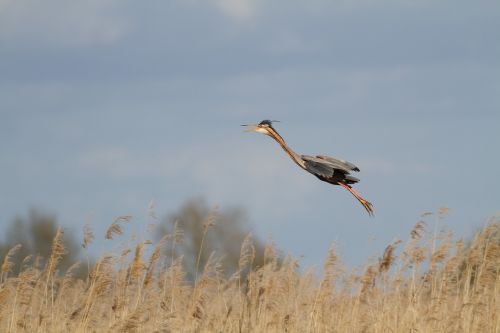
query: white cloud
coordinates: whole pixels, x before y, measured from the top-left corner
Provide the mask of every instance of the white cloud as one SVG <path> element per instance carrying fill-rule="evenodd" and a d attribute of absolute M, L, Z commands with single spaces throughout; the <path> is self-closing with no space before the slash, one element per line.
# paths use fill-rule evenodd
<path fill-rule="evenodd" d="M 80 1 L 48 0 L 44 1 L 30 0 L 18 1 L 0 0 L 0 41 L 20 42 L 39 43 L 58 46 L 82 46 L 113 43 L 122 37 L 126 29 L 126 25 L 122 19 L 111 13 L 118 4 L 118 0 L 94 0 Z"/>
<path fill-rule="evenodd" d="M 259 4 L 262 0 L 193 0 L 178 0 L 179 3 L 183 4 L 187 4 L 199 6 L 207 6 L 212 7 L 219 11 L 223 15 L 235 21 L 240 22 L 247 22 L 258 14 Z"/>
<path fill-rule="evenodd" d="M 243 22 L 248 21 L 264 11 L 271 12 L 281 11 L 287 8 L 294 7 L 303 12 L 316 15 L 324 15 L 327 11 L 346 12 L 357 10 L 360 8 L 365 8 L 385 6 L 392 4 L 392 1 L 388 0 L 381 1 L 379 0 L 342 0 L 338 1 L 322 0 L 313 0 L 291 4 L 288 0 L 282 1 L 270 1 L 266 2 L 259 0 L 210 0 L 208 1 L 194 0 L 195 3 L 203 4 L 207 3 L 213 6 L 219 10 L 226 16 L 236 21 Z M 429 1 L 419 1 L 405 0 L 398 3 L 399 6 L 414 7 L 428 5 Z"/>
<path fill-rule="evenodd" d="M 234 19 L 239 20 L 245 20 L 251 18 L 256 12 L 256 0 L 214 0 L 214 5 L 218 8 L 226 15 Z"/>

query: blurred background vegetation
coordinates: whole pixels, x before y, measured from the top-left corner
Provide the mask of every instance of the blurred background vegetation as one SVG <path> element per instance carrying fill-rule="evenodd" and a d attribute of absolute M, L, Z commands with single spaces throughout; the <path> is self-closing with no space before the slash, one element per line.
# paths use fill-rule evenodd
<path fill-rule="evenodd" d="M 228 277 L 239 270 L 242 247 L 246 244 L 252 244 L 245 250 L 251 259 L 252 267 L 247 267 L 239 273 L 245 276 L 248 271 L 263 266 L 264 256 L 264 243 L 253 233 L 245 210 L 240 207 L 210 207 L 204 198 L 195 198 L 185 201 L 178 209 L 161 217 L 154 226 L 152 240 L 157 243 L 166 236 L 170 245 L 163 248 L 165 258 L 170 258 L 170 262 L 163 263 L 170 266 L 175 258 L 182 257 L 183 270 L 186 274 L 185 280 L 193 282 L 202 272 L 211 255 L 220 260 L 224 275 Z M 22 269 L 23 264 L 34 263 L 39 267 L 44 267 L 51 253 L 53 240 L 60 225 L 55 215 L 39 209 L 32 209 L 25 215 L 19 215 L 4 227 L 4 232 L 0 240 L 0 262 L 4 260 L 9 250 L 20 244 L 21 246 L 10 259 L 13 264 L 12 273 L 17 275 Z M 90 244 L 93 240 L 94 234 L 84 247 L 84 230 L 90 226 L 82 226 L 82 234 L 77 235 L 63 228 L 63 242 L 65 251 L 59 266 L 59 272 L 64 273 L 73 265 L 78 262 L 82 263 L 73 272 L 73 276 L 85 279 L 89 275 L 88 269 L 94 265 L 95 259 L 90 257 L 86 247 L 99 245 Z M 494 229 L 492 244 L 500 245 L 500 225 L 495 218 L 491 220 L 489 230 Z M 469 253 L 472 240 L 481 235 L 482 229 L 478 229 L 465 243 L 465 251 Z M 436 215 L 440 221 L 446 215 L 447 210 L 439 209 Z M 438 228 L 433 231 L 437 237 Z"/>
<path fill-rule="evenodd" d="M 222 210 L 217 207 L 210 208 L 204 199 L 200 198 L 187 200 L 176 212 L 171 213 L 161 223 L 156 233 L 158 241 L 167 233 L 182 240 L 176 247 L 175 257 L 182 255 L 185 270 L 189 280 L 193 280 L 195 275 L 203 270 L 206 263 L 211 254 L 218 258 L 222 258 L 221 262 L 225 275 L 229 275 L 238 270 L 241 248 L 246 237 L 251 237 L 253 244 L 254 265 L 261 266 L 263 262 L 264 246 L 262 241 L 251 232 L 251 226 L 244 210 L 239 207 L 230 207 Z"/>
<path fill-rule="evenodd" d="M 56 216 L 39 209 L 31 209 L 26 216 L 18 216 L 11 221 L 4 229 L 3 239 L 0 239 L 0 258 L 3 259 L 9 250 L 18 244 L 21 244 L 21 248 L 17 251 L 12 259 L 14 266 L 13 270 L 17 275 L 20 270 L 22 262 L 30 256 L 32 260 L 37 260 L 40 265 L 44 266 L 51 253 L 52 243 L 58 228 L 58 224 Z M 66 250 L 59 267 L 61 271 L 65 271 L 73 264 L 81 259 L 81 247 L 78 241 L 72 233 L 65 233 L 63 239 L 64 246 Z M 86 272 L 85 268 L 81 267 L 75 273 L 76 276 L 83 276 Z"/>
<path fill-rule="evenodd" d="M 253 245 L 254 266 L 260 266 L 263 261 L 264 246 L 262 241 L 251 232 L 252 228 L 248 221 L 245 211 L 239 207 L 220 208 L 216 207 L 211 208 L 203 198 L 194 198 L 186 201 L 175 211 L 165 215 L 160 221 L 154 230 L 154 241 L 158 241 L 167 234 L 177 239 L 174 254 L 169 247 L 165 249 L 167 255 L 172 258 L 182 256 L 187 280 L 193 281 L 196 274 L 202 271 L 210 255 L 220 258 L 223 265 L 225 275 L 229 275 L 238 270 L 241 248 L 246 237 L 251 237 Z M 52 242 L 60 225 L 55 215 L 39 209 L 31 209 L 25 217 L 21 215 L 13 219 L 9 224 L 4 227 L 5 232 L 0 239 L 0 259 L 3 260 L 9 250 L 18 244 L 22 244 L 20 248 L 11 259 L 14 265 L 13 273 L 18 274 L 25 259 L 31 256 L 30 260 L 36 260 L 42 268 L 50 256 Z M 63 239 L 65 252 L 58 270 L 63 273 L 74 264 L 79 261 L 86 264 L 80 265 L 74 272 L 74 276 L 84 278 L 88 273 L 88 267 L 92 267 L 93 258 L 88 258 L 82 244 L 83 236 L 74 234 L 63 228 L 64 234 Z M 82 235 L 84 227 L 82 224 Z"/>

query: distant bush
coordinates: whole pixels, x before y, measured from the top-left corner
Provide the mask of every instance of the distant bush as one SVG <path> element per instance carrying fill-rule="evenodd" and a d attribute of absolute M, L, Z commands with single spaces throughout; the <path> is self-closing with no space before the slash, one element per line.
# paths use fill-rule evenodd
<path fill-rule="evenodd" d="M 210 209 L 203 199 L 191 199 L 181 206 L 179 210 L 171 214 L 163 220 L 155 231 L 156 239 L 158 241 L 167 234 L 175 237 L 176 240 L 183 240 L 177 242 L 174 256 L 183 256 L 183 267 L 188 279 L 192 280 L 196 275 L 201 273 L 211 256 L 217 257 L 226 275 L 232 274 L 238 270 L 240 265 L 240 251 L 246 237 L 250 237 L 253 242 L 249 243 L 248 255 L 252 257 L 252 263 L 256 266 L 262 266 L 263 262 L 264 246 L 258 238 L 249 236 L 250 230 L 244 211 L 238 208 L 220 209 L 216 207 Z M 167 256 L 170 249 L 165 249 Z"/>
<path fill-rule="evenodd" d="M 33 209 L 29 213 L 27 217 L 18 217 L 5 227 L 3 237 L 0 241 L 0 258 L 4 258 L 7 254 L 9 250 L 19 244 L 15 251 L 11 255 L 9 259 L 12 265 L 13 272 L 17 274 L 22 268 L 22 263 L 36 262 L 41 266 L 45 265 L 52 251 L 52 242 L 58 230 L 58 223 L 55 215 Z M 62 241 L 65 249 L 65 254 L 58 265 L 59 269 L 64 271 L 74 264 L 80 259 L 81 249 L 79 242 L 74 237 L 71 233 L 64 233 L 61 228 Z M 81 277 L 85 275 L 83 266 L 77 270 L 77 274 Z"/>

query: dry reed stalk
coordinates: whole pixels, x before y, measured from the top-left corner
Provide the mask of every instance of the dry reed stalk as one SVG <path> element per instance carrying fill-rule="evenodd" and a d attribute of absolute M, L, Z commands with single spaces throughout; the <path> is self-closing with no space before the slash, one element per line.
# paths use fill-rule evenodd
<path fill-rule="evenodd" d="M 238 272 L 241 274 L 246 268 L 251 267 L 255 259 L 256 254 L 256 250 L 252 240 L 252 235 L 250 232 L 244 239 L 242 243 L 239 260 L 238 263 Z"/>
<path fill-rule="evenodd" d="M 161 253 L 162 248 L 171 236 L 167 233 L 166 235 L 162 237 L 155 247 L 148 261 L 147 270 L 146 275 L 144 281 L 144 286 L 146 287 L 150 285 L 153 281 L 153 277 L 158 260 L 160 259 Z"/>
<path fill-rule="evenodd" d="M 175 221 L 174 224 L 172 242 L 171 253 L 170 260 L 171 266 L 174 263 L 176 254 L 176 248 L 177 244 L 181 244 L 184 240 L 184 234 L 183 230 L 179 226 L 179 225 L 178 221 Z"/>
<path fill-rule="evenodd" d="M 151 244 L 150 240 L 139 243 L 136 247 L 135 253 L 130 269 L 130 278 L 135 289 L 136 297 L 136 301 L 132 309 L 135 313 L 138 308 L 141 301 L 142 295 L 143 290 L 144 280 L 140 281 L 142 280 L 147 267 L 145 263 L 142 258 L 142 254 L 145 244 Z"/>
<path fill-rule="evenodd" d="M 109 240 L 113 238 L 113 235 L 122 235 L 123 233 L 123 229 L 121 225 L 122 223 L 129 222 L 132 218 L 132 216 L 128 215 L 124 215 L 116 218 L 111 224 L 108 228 L 105 234 L 105 239 Z"/>
<path fill-rule="evenodd" d="M 61 330 L 55 328 L 55 326 L 64 322 L 71 314 L 71 312 L 74 308 L 75 304 L 80 298 L 77 292 L 78 290 L 76 286 L 78 282 L 75 278 L 75 271 L 77 271 L 81 264 L 80 262 L 76 262 L 69 267 L 63 277 L 58 279 L 57 283 L 58 287 L 57 293 L 53 306 L 52 304 L 53 321 L 52 326 L 54 330 Z"/>
<path fill-rule="evenodd" d="M 394 253 L 394 251 L 396 247 L 402 241 L 398 240 L 395 240 L 385 248 L 383 256 L 379 259 L 378 272 L 381 273 L 387 274 L 387 273 L 394 262 L 395 258 Z"/>
<path fill-rule="evenodd" d="M 439 219 L 444 219 L 448 214 L 450 209 L 447 207 L 439 207 L 437 211 L 437 215 Z"/>
<path fill-rule="evenodd" d="M 266 243 L 264 250 L 264 266 L 269 264 L 273 266 L 273 270 L 277 264 L 278 260 L 278 254 L 275 246 L 272 240 L 272 236 L 269 236 Z"/>
<path fill-rule="evenodd" d="M 336 244 L 337 243 L 333 242 L 328 251 L 327 256 L 323 265 L 323 278 L 316 293 L 310 314 L 308 329 L 309 333 L 312 329 L 318 326 L 315 324 L 317 320 L 323 320 L 320 318 L 317 319 L 318 316 L 317 311 L 318 303 L 325 304 L 333 296 L 334 282 L 337 272 L 337 268 L 338 258 L 336 254 Z"/>
<path fill-rule="evenodd" d="M 415 224 L 410 233 L 410 238 L 407 242 L 401 254 L 402 265 L 398 275 L 404 275 L 406 271 L 412 268 L 416 265 L 419 266 L 422 261 L 421 258 L 424 254 L 421 247 L 417 246 L 426 232 L 425 228 L 426 226 L 426 222 L 421 220 Z"/>
<path fill-rule="evenodd" d="M 15 294 L 15 291 L 12 284 L 4 283 L 3 282 L 0 286 L 0 308 L 1 314 L 9 305 L 8 299 L 9 300 L 11 299 L 13 294 Z"/>
<path fill-rule="evenodd" d="M 81 262 L 77 261 L 72 265 L 68 268 L 64 276 L 60 282 L 60 287 L 58 291 L 58 294 L 59 298 L 63 297 L 65 293 L 66 290 L 70 289 L 74 280 L 75 271 L 80 267 L 81 263 Z"/>
<path fill-rule="evenodd" d="M 136 245 L 135 252 L 131 265 L 130 270 L 130 276 L 132 281 L 136 283 L 138 283 L 141 277 L 143 272 L 146 267 L 144 262 L 142 259 L 142 254 L 144 247 L 145 244 L 146 243 L 142 242 Z"/>
<path fill-rule="evenodd" d="M 116 318 L 123 321 L 129 311 L 126 305 L 130 304 L 133 291 L 137 291 L 136 285 L 134 285 L 131 273 L 132 265 L 136 259 L 132 258 L 132 262 L 129 263 L 128 256 L 132 251 L 129 247 L 121 250 L 120 255 L 112 260 L 113 266 L 116 273 L 114 276 L 114 281 L 112 290 L 113 298 L 113 302 L 112 309 Z"/>
<path fill-rule="evenodd" d="M 90 277 L 89 285 L 84 302 L 81 308 L 80 308 L 74 312 L 73 316 L 77 316 L 81 311 L 80 322 L 78 327 L 78 331 L 85 332 L 91 320 L 90 315 L 97 301 L 101 298 L 105 296 L 113 283 L 113 279 L 112 256 L 103 256 L 96 264 L 93 271 L 91 272 Z"/>
<path fill-rule="evenodd" d="M 13 326 L 14 322 L 17 327 L 30 331 L 33 314 L 38 311 L 36 310 L 43 296 L 40 291 L 41 287 L 39 282 L 41 278 L 42 272 L 33 267 L 27 268 L 20 272 L 17 280 L 16 295 L 17 304 L 13 305 L 12 318 L 11 322 Z"/>
<path fill-rule="evenodd" d="M 157 215 L 155 211 L 156 205 L 156 203 L 154 199 L 151 199 L 148 205 L 148 215 L 151 219 L 155 220 L 159 220 L 158 219 Z"/>
<path fill-rule="evenodd" d="M 397 257 L 394 254 L 396 247 L 402 241 L 398 240 L 394 240 L 393 242 L 386 247 L 382 256 L 378 260 L 377 274 L 381 277 L 380 286 L 380 292 L 381 296 L 376 303 L 376 305 L 379 309 L 382 319 L 384 322 L 389 314 L 388 309 L 391 307 L 391 296 L 393 288 L 390 284 L 389 271 L 394 264 Z M 400 275 L 396 271 L 392 282 L 394 286 L 395 280 L 399 279 Z"/>
<path fill-rule="evenodd" d="M 50 322 L 47 324 L 51 325 L 54 321 L 54 314 L 53 307 L 54 309 L 55 292 L 55 281 L 54 277 L 57 267 L 63 256 L 66 252 L 63 241 L 63 236 L 64 232 L 59 228 L 58 228 L 54 237 L 52 244 L 51 254 L 47 263 L 46 267 L 44 271 L 45 277 L 44 295 L 43 300 L 43 305 L 40 309 L 38 315 L 41 318 L 45 318 L 45 313 L 51 309 L 50 314 Z"/>
<path fill-rule="evenodd" d="M 242 289 L 242 275 L 247 268 L 252 266 L 255 258 L 256 252 L 252 239 L 252 235 L 250 232 L 244 239 L 241 246 L 240 255 L 238 263 L 238 269 L 235 275 L 237 277 L 238 285 L 239 302 L 243 305 L 240 310 L 240 322 L 243 323 L 244 319 L 245 311 L 248 306 L 246 300 L 247 300 Z"/>
<path fill-rule="evenodd" d="M 27 269 L 34 256 L 31 254 L 30 254 L 23 259 L 21 263 L 21 270 L 19 271 L 23 271 Z"/>
<path fill-rule="evenodd" d="M 35 269 L 42 270 L 42 268 L 44 261 L 45 258 L 44 257 L 40 255 L 36 255 L 33 266 Z"/>
<path fill-rule="evenodd" d="M 4 258 L 3 263 L 0 270 L 0 283 L 6 280 L 14 265 L 15 264 L 11 261 L 13 256 L 20 250 L 22 246 L 21 244 L 17 244 L 8 251 Z"/>
<path fill-rule="evenodd" d="M 81 244 L 84 249 L 87 249 L 88 247 L 94 239 L 94 234 L 91 227 L 89 223 L 86 223 L 84 226 L 84 236 L 82 244 Z"/>
<path fill-rule="evenodd" d="M 373 265 L 368 265 L 370 266 L 367 266 L 363 275 L 361 276 L 360 281 L 360 291 L 359 298 L 364 304 L 369 298 L 369 294 L 371 294 L 371 292 L 375 287 L 376 277 L 378 274 L 377 266 Z"/>
<path fill-rule="evenodd" d="M 66 250 L 64 246 L 63 240 L 63 236 L 64 232 L 59 228 L 57 231 L 52 243 L 52 248 L 51 255 L 49 258 L 46 270 L 47 280 L 48 280 L 53 276 L 58 265 L 64 254 L 66 254 Z"/>
<path fill-rule="evenodd" d="M 477 270 L 477 287 L 476 289 L 478 293 L 492 287 L 500 270 L 500 227 L 491 224 L 481 231 L 481 244 L 476 247 L 480 250 L 479 266 Z"/>
<path fill-rule="evenodd" d="M 210 211 L 208 216 L 207 218 L 203 223 L 203 228 L 201 240 L 195 267 L 195 281 L 197 280 L 200 261 L 203 250 L 204 241 L 210 227 L 214 226 L 218 210 L 217 206 Z"/>
<path fill-rule="evenodd" d="M 187 313 L 187 315 L 194 319 L 194 324 L 195 330 L 206 317 L 206 311 L 205 307 L 208 300 L 211 292 L 214 291 L 210 289 L 214 287 L 214 280 L 218 275 L 217 273 L 218 265 L 217 261 L 213 252 L 212 252 L 209 257 L 207 261 L 202 274 L 199 279 L 196 283 L 192 292 L 192 301 L 190 309 Z"/>
<path fill-rule="evenodd" d="M 88 250 L 89 245 L 91 244 L 95 237 L 93 231 L 89 222 L 88 222 L 84 224 L 83 232 L 84 230 L 84 235 L 83 240 L 81 245 L 85 252 L 87 267 L 87 271 L 90 272 L 90 260 Z"/>
<path fill-rule="evenodd" d="M 178 301 L 182 297 L 183 287 L 183 282 L 186 274 L 183 269 L 183 257 L 181 256 L 175 259 L 168 269 L 167 274 L 165 274 L 166 279 L 169 283 L 169 285 L 165 284 L 164 291 L 164 299 L 166 300 L 167 291 L 170 291 L 169 297 L 170 305 L 168 309 L 170 313 L 174 312 L 178 310 L 175 304 L 177 300 L 179 304 L 182 302 Z M 167 278 L 170 277 L 170 279 Z"/>

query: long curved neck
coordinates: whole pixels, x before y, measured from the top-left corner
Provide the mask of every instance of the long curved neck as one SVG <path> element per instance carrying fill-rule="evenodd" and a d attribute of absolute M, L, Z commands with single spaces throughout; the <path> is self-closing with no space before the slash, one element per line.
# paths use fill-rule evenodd
<path fill-rule="evenodd" d="M 276 140 L 287 154 L 288 154 L 293 161 L 302 168 L 305 168 L 304 163 L 300 156 L 296 153 L 286 144 L 284 140 L 277 132 L 274 128 L 270 127 L 268 130 L 270 136 Z"/>

